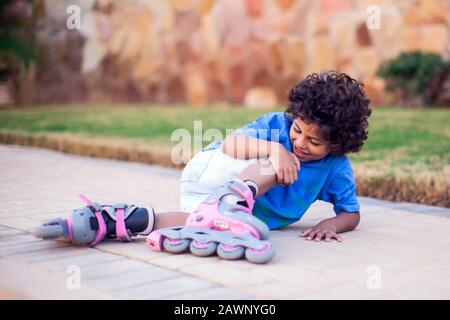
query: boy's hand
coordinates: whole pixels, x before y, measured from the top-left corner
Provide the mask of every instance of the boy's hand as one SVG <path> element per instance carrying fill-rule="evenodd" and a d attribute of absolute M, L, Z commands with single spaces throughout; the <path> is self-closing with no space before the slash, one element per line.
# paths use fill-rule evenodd
<path fill-rule="evenodd" d="M 326 242 L 330 242 L 332 239 L 336 239 L 338 242 L 342 242 L 342 237 L 337 234 L 335 228 L 330 226 L 321 226 L 320 224 L 316 226 L 308 229 L 304 231 L 301 235 L 301 237 L 303 237 L 307 240 L 313 240 L 318 242 L 322 240 L 324 238 Z"/>
<path fill-rule="evenodd" d="M 337 233 L 347 232 L 355 229 L 359 223 L 360 219 L 360 212 L 345 212 L 343 211 L 335 217 L 323 220 L 315 226 L 304 231 L 301 235 L 301 237 L 305 237 L 305 239 L 310 240 L 321 241 L 325 236 L 325 241 L 329 243 L 332 239 L 336 239 L 338 242 L 342 242 L 342 238 Z"/>
<path fill-rule="evenodd" d="M 300 169 L 300 163 L 297 157 L 292 153 L 287 150 L 284 146 L 280 144 L 275 142 L 272 146 L 269 157 L 269 160 L 276 173 L 277 183 L 284 185 L 293 184 L 298 178 L 298 172 Z"/>

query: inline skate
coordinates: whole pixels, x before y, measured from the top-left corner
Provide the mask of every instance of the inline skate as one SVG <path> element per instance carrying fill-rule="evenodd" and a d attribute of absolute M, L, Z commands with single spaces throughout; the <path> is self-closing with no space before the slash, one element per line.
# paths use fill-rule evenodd
<path fill-rule="evenodd" d="M 118 203 L 114 205 L 100 205 L 99 203 L 91 201 L 83 195 L 78 195 L 87 206 L 72 211 L 72 213 L 65 218 L 59 218 L 48 221 L 34 230 L 34 236 L 45 239 L 64 238 L 77 245 L 85 245 L 94 246 L 105 238 L 116 238 L 124 242 L 128 242 L 132 241 L 132 237 L 139 234 L 143 235 L 147 235 L 152 231 L 154 224 L 154 212 L 153 208 L 140 208 L 133 205 L 122 203 Z"/>
<path fill-rule="evenodd" d="M 189 250 L 192 254 L 202 257 L 217 254 L 221 259 L 234 260 L 244 257 L 252 263 L 266 263 L 273 257 L 275 252 L 272 244 L 267 240 L 269 236 L 269 229 L 267 225 L 252 215 L 254 200 L 252 191 L 246 183 L 239 179 L 234 179 L 224 186 L 220 187 L 194 210 L 187 218 L 185 226 L 174 227 L 155 230 L 147 236 L 147 242 L 154 251 L 166 251 L 172 253 L 180 253 Z"/>

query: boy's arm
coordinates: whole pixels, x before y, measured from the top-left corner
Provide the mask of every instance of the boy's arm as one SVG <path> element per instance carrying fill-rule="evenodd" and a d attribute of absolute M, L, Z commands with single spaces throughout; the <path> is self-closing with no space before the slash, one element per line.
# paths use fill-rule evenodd
<path fill-rule="evenodd" d="M 221 151 L 231 157 L 238 159 L 247 159 L 261 157 L 269 157 L 277 146 L 272 141 L 268 141 L 247 136 L 243 135 L 231 134 L 223 141 L 221 147 Z"/>
<path fill-rule="evenodd" d="M 331 241 L 332 237 L 339 241 L 342 241 L 342 238 L 337 234 L 340 233 L 354 230 L 359 223 L 360 219 L 360 212 L 342 212 L 335 217 L 323 220 L 318 224 L 314 227 L 308 229 L 303 232 L 301 236 L 306 238 L 307 240 L 311 240 L 320 241 L 324 236 L 326 241 Z"/>
<path fill-rule="evenodd" d="M 239 159 L 262 158 L 267 157 L 276 175 L 276 182 L 283 185 L 293 184 L 298 179 L 298 172 L 300 169 L 300 163 L 296 156 L 286 150 L 282 144 L 274 141 L 268 141 L 243 135 L 231 134 L 222 142 L 221 151 L 232 158 Z"/>
<path fill-rule="evenodd" d="M 342 212 L 335 217 L 327 219 L 322 220 L 318 225 L 332 228 L 336 233 L 340 233 L 354 230 L 359 223 L 360 219 L 360 215 L 359 212 Z"/>

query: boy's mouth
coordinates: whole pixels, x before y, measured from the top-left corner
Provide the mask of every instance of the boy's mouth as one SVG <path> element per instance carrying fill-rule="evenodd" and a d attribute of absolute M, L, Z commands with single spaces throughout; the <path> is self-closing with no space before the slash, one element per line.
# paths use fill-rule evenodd
<path fill-rule="evenodd" d="M 302 151 L 296 147 L 294 147 L 294 152 L 297 156 L 302 157 L 308 156 L 311 154 L 307 153 L 306 153 Z"/>

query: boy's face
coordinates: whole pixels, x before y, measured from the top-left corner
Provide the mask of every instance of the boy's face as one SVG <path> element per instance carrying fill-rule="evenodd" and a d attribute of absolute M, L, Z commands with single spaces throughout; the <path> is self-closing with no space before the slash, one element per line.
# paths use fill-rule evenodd
<path fill-rule="evenodd" d="M 304 162 L 309 161 L 318 160 L 324 157 L 328 154 L 327 148 L 327 144 L 323 140 L 319 138 L 317 125 L 312 123 L 308 124 L 303 121 L 299 118 L 296 118 L 293 122 L 290 131 L 290 138 L 293 149 L 293 153 L 297 156 L 299 160 Z"/>

